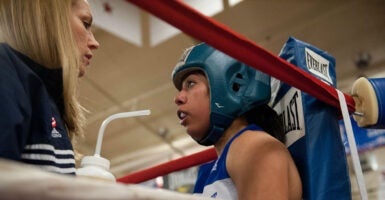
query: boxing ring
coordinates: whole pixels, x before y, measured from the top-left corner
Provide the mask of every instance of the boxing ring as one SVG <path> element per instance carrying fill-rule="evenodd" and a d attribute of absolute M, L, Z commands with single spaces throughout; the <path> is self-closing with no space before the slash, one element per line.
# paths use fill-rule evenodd
<path fill-rule="evenodd" d="M 201 41 L 206 43 L 219 50 L 250 66 L 270 75 L 289 85 L 294 87 L 337 109 L 339 117 L 343 117 L 346 126 L 349 127 L 350 121 L 347 121 L 349 115 L 355 113 L 355 102 L 352 96 L 341 92 L 329 85 L 283 59 L 269 52 L 243 36 L 233 31 L 216 21 L 202 14 L 179 1 L 160 0 L 156 1 L 128 0 L 126 1 L 132 3 L 165 21 L 189 35 Z M 217 157 L 214 149 L 209 149 L 204 151 L 140 171 L 125 176 L 118 179 L 119 182 L 126 183 L 138 183 L 177 171 L 201 164 L 213 160 Z M 354 152 L 355 146 L 352 132 L 348 139 L 352 149 L 351 155 L 355 161 L 354 168 L 356 173 L 361 196 L 365 200 L 367 196 L 357 151 Z M 308 199 L 317 199 L 315 197 Z"/>

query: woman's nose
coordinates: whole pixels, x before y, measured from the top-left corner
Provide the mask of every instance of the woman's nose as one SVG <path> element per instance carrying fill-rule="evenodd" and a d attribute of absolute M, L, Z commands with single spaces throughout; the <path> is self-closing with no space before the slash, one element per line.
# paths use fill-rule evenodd
<path fill-rule="evenodd" d="M 180 105 L 185 103 L 186 101 L 186 96 L 182 93 L 184 92 L 178 92 L 174 98 L 174 102 L 176 105 Z"/>
<path fill-rule="evenodd" d="M 99 48 L 100 45 L 94 36 L 92 32 L 90 35 L 90 36 L 88 45 L 91 50 L 95 50 Z"/>

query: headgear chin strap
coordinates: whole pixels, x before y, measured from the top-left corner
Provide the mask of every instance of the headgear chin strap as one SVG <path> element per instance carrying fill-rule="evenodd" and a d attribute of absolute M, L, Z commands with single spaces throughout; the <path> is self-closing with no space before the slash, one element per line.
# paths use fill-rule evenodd
<path fill-rule="evenodd" d="M 183 79 L 189 74 L 198 70 L 204 72 L 208 80 L 210 91 L 210 127 L 204 138 L 198 141 L 199 144 L 207 146 L 215 144 L 222 135 L 225 130 L 229 127 L 235 118 L 243 114 L 258 105 L 268 103 L 270 99 L 270 76 L 248 66 L 209 46 L 204 43 L 202 43 L 186 50 L 181 59 L 173 70 L 172 75 L 173 82 L 176 88 L 180 90 L 182 86 Z"/>
<path fill-rule="evenodd" d="M 225 116 L 221 114 L 215 113 L 211 113 L 210 116 L 210 127 L 208 131 L 204 137 L 198 141 L 196 140 L 200 145 L 209 146 L 215 144 L 223 134 L 224 132 L 232 122 L 235 118 Z"/>

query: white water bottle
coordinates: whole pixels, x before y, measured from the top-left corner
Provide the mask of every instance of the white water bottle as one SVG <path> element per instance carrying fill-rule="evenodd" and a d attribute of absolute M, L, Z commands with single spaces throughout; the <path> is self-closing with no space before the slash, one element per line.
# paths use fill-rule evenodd
<path fill-rule="evenodd" d="M 150 115 L 150 110 L 142 110 L 140 111 L 136 111 L 120 113 L 115 114 L 108 117 L 104 120 L 99 130 L 95 153 L 94 156 L 86 156 L 82 159 L 81 164 L 81 168 L 76 170 L 76 175 L 108 181 L 116 182 L 116 178 L 113 174 L 109 172 L 110 165 L 110 161 L 100 156 L 102 142 L 103 134 L 104 136 L 104 131 L 108 123 L 113 120 L 120 118 L 133 117 L 146 115 Z"/>
<path fill-rule="evenodd" d="M 106 159 L 97 155 L 93 155 L 95 156 L 86 156 L 82 159 L 81 164 L 81 168 L 77 169 L 76 174 L 77 176 L 81 176 L 101 180 L 113 182 L 116 182 L 116 179 L 114 175 L 110 172 L 109 173 L 110 164 L 109 160 Z"/>

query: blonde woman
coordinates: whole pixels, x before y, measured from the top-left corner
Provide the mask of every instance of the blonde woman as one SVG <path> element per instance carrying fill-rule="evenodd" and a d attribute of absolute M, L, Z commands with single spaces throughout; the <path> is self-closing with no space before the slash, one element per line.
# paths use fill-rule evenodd
<path fill-rule="evenodd" d="M 77 99 L 77 90 L 78 78 L 84 75 L 86 68 L 90 63 L 92 56 L 92 51 L 97 49 L 99 45 L 91 32 L 92 16 L 88 2 L 84 0 L 0 0 L 0 34 L 2 43 L 0 45 L 0 91 L 1 95 L 0 102 L 0 157 L 37 165 L 46 170 L 66 174 L 75 174 L 75 167 L 74 152 L 72 142 L 76 137 L 82 135 L 84 120 L 83 109 Z"/>

